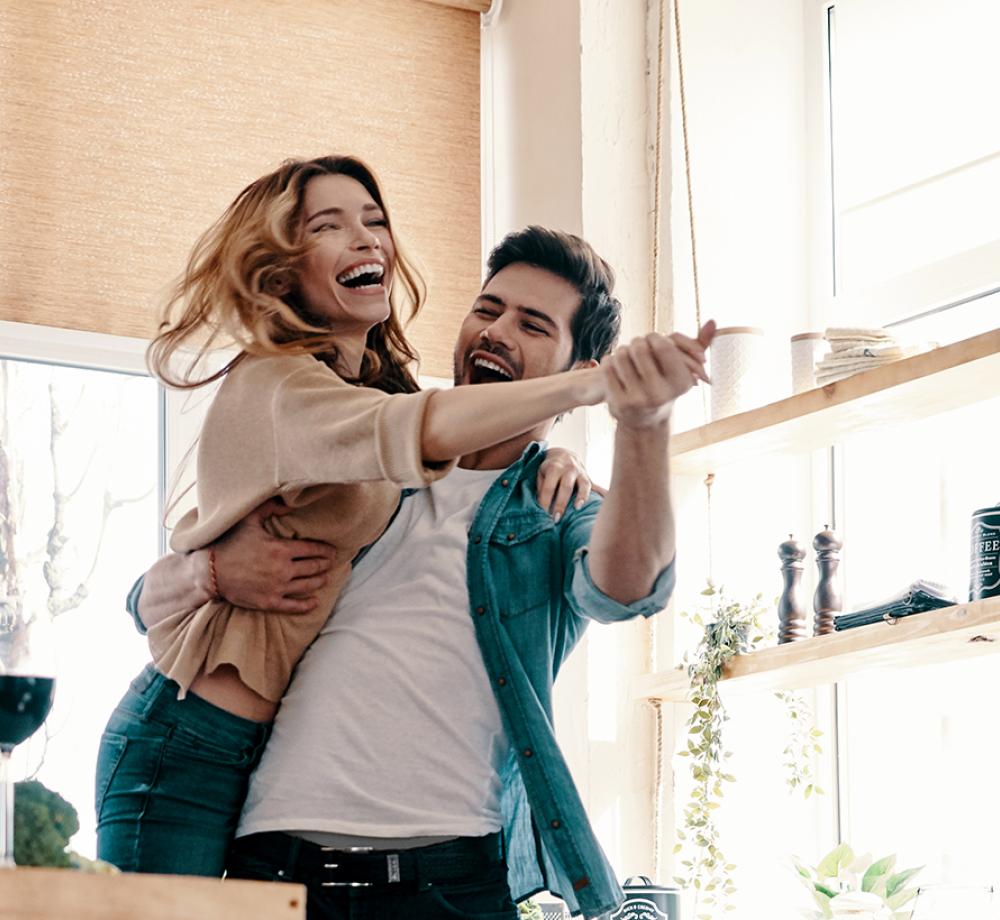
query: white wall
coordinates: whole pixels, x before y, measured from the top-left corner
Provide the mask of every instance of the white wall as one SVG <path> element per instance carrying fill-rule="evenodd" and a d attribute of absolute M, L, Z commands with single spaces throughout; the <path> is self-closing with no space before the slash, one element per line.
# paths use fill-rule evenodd
<path fill-rule="evenodd" d="M 583 235 L 617 269 L 617 292 L 626 305 L 625 338 L 649 329 L 651 272 L 645 4 L 628 0 L 505 0 L 500 13 L 483 35 L 484 252 L 509 231 L 534 222 Z M 627 701 L 629 676 L 649 668 L 648 627 L 644 622 L 612 627 L 592 627 L 560 675 L 556 695 L 557 732 L 600 839 L 620 876 L 650 871 L 652 844 L 652 717 L 646 706 Z M 603 413 L 578 411 L 558 425 L 552 440 L 584 455 L 596 481 L 608 483 L 611 428 Z"/>
<path fill-rule="evenodd" d="M 702 319 L 714 317 L 720 325 L 763 326 L 775 360 L 788 367 L 788 337 L 808 329 L 806 170 L 806 108 L 805 11 L 811 0 L 701 0 L 681 3 L 681 24 Z M 672 86 L 673 185 L 672 234 L 676 323 L 679 329 L 695 328 L 695 316 L 681 126 L 681 111 L 675 58 Z M 683 419 L 684 427 L 702 421 L 697 417 Z"/>

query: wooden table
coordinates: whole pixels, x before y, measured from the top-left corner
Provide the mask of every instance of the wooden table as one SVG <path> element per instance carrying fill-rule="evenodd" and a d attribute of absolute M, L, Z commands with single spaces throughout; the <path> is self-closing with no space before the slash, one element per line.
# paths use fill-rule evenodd
<path fill-rule="evenodd" d="M 127 874 L 113 875 L 94 875 L 68 870 L 34 868 L 0 869 L 0 919 L 5 920 L 305 920 L 305 890 L 301 885 L 237 880 L 220 880 L 180 876 Z"/>

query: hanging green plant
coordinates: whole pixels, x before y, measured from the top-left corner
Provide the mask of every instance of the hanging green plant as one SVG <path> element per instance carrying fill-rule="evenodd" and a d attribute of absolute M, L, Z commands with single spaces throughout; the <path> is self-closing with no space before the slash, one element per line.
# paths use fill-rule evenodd
<path fill-rule="evenodd" d="M 690 659 L 685 658 L 690 684 L 689 698 L 695 708 L 687 723 L 687 746 L 678 755 L 689 758 L 693 790 L 683 812 L 683 827 L 678 829 L 674 853 L 683 855 L 679 863 L 682 868 L 674 881 L 694 892 L 694 913 L 698 920 L 712 920 L 734 907 L 729 903 L 736 890 L 732 877 L 735 866 L 728 862 L 720 847 L 715 813 L 723 803 L 724 784 L 736 781 L 725 765 L 732 753 L 724 747 L 722 729 L 728 717 L 718 693 L 718 684 L 726 664 L 735 656 L 749 651 L 763 641 L 762 618 L 766 611 L 759 593 L 748 605 L 728 599 L 710 583 L 701 595 L 709 599 L 705 610 L 681 616 L 704 629 L 703 637 Z M 705 622 L 710 610 L 712 622 Z"/>
<path fill-rule="evenodd" d="M 815 758 L 824 752 L 820 743 L 823 733 L 815 724 L 815 716 L 812 708 L 801 693 L 789 691 L 776 691 L 775 696 L 785 705 L 791 724 L 788 740 L 783 752 L 783 768 L 790 793 L 800 789 L 807 800 L 814 794 L 821 795 L 825 792 L 815 781 Z"/>

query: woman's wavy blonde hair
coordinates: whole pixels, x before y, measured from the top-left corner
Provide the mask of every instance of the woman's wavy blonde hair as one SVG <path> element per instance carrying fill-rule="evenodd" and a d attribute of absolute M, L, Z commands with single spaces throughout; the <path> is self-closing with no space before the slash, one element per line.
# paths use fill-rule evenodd
<path fill-rule="evenodd" d="M 336 335 L 313 321 L 298 292 L 299 267 L 313 244 L 302 236 L 302 211 L 306 184 L 317 175 L 345 175 L 358 181 L 382 210 L 391 231 L 390 217 L 375 174 L 362 160 L 351 156 L 327 156 L 309 160 L 287 160 L 280 168 L 245 187 L 218 221 L 197 241 L 184 272 L 162 312 L 158 333 L 147 350 L 147 363 L 153 373 L 167 385 L 184 389 L 199 387 L 222 377 L 247 355 L 314 355 L 332 366 L 338 357 Z M 412 320 L 426 301 L 426 283 L 393 234 L 396 253 L 388 318 L 370 330 L 359 376 L 354 382 L 390 392 L 414 392 L 419 388 L 409 368 L 417 359 L 417 353 L 405 337 L 401 316 Z M 210 349 L 235 344 L 241 352 L 216 372 L 199 376 L 195 372 Z M 183 348 L 196 355 L 179 374 L 171 367 Z"/>

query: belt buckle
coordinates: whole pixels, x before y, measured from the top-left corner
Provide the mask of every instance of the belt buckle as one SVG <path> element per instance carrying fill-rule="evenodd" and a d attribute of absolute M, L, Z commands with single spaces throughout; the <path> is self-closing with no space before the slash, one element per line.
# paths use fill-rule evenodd
<path fill-rule="evenodd" d="M 321 888 L 370 888 L 376 883 L 372 882 L 319 882 Z M 372 847 L 320 847 L 320 853 L 372 853 Z M 323 869 L 340 869 L 340 863 L 323 863 Z M 399 857 L 396 855 L 396 881 L 399 882 Z"/>

